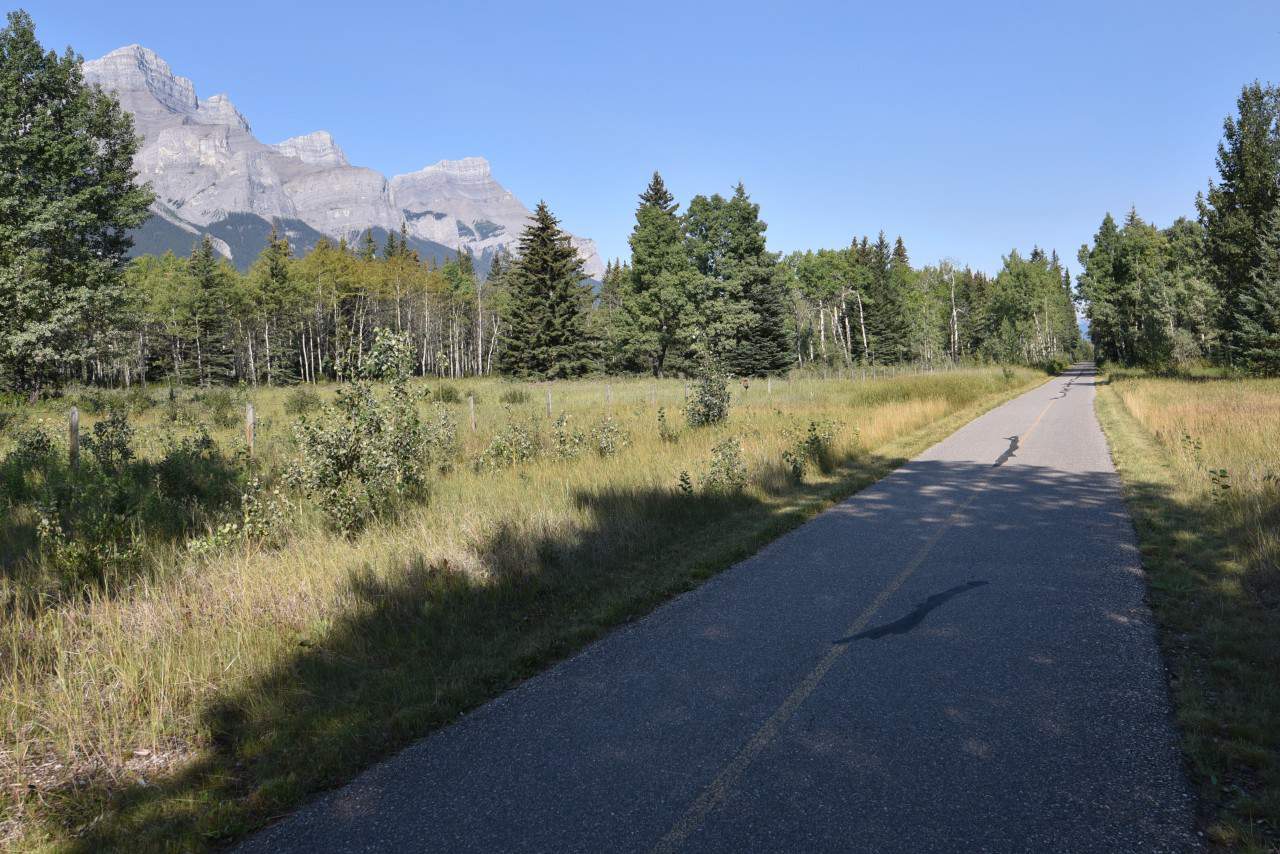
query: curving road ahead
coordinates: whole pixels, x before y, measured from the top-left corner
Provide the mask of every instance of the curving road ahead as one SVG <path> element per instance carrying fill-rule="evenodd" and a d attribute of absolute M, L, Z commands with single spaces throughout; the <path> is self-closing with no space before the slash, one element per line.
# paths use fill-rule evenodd
<path fill-rule="evenodd" d="M 1178 851 L 1196 848 L 1192 804 L 1182 771 L 1134 537 L 1105 442 L 1093 413 L 1095 372 L 1080 367 L 982 416 L 878 483 L 769 545 L 758 554 L 480 709 L 250 839 L 240 850 L 259 851 L 968 851 Z"/>

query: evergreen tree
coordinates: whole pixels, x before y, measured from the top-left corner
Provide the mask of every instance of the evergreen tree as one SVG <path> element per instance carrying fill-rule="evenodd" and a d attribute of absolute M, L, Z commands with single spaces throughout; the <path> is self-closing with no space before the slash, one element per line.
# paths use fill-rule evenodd
<path fill-rule="evenodd" d="M 578 376 L 590 370 L 593 347 L 587 332 L 585 311 L 589 303 L 591 290 L 584 280 L 583 262 L 545 203 L 540 201 L 519 242 L 519 257 L 507 278 L 509 291 L 502 352 L 500 362 L 503 372 L 518 376 L 548 379 Z"/>
<path fill-rule="evenodd" d="M 868 244 L 864 241 L 859 260 L 868 271 L 866 322 L 871 360 L 880 363 L 895 363 L 903 360 L 909 353 L 910 334 L 903 302 L 902 285 L 909 267 L 905 261 L 905 246 L 902 252 L 903 259 L 896 261 L 882 230 L 875 244 Z"/>
<path fill-rule="evenodd" d="M 768 226 L 759 217 L 759 205 L 751 201 L 740 182 L 726 207 L 730 244 L 729 255 L 732 265 L 728 273 L 739 280 L 738 292 L 746 307 L 747 325 L 738 329 L 734 341 L 725 351 L 724 368 L 738 376 L 761 376 L 778 372 L 788 368 L 792 360 L 790 334 L 788 328 L 789 310 L 785 280 L 779 268 L 777 255 L 767 252 L 764 233 Z"/>
<path fill-rule="evenodd" d="M 1265 231 L 1260 235 L 1259 264 L 1251 271 L 1248 281 L 1241 290 L 1237 301 L 1239 308 L 1235 318 L 1237 357 L 1240 364 L 1251 373 L 1268 376 L 1280 376 L 1280 207 L 1267 216 Z"/>
<path fill-rule="evenodd" d="M 10 12 L 0 38 L 0 161 L 5 179 L 0 183 L 0 382 L 38 397 L 41 388 L 56 380 L 58 368 L 73 340 L 83 340 L 85 328 L 109 324 L 121 304 L 123 259 L 131 244 L 127 231 L 143 223 L 153 196 L 148 189 L 135 186 L 132 159 L 138 147 L 131 118 L 113 97 L 83 83 L 81 58 L 68 49 L 61 57 L 40 47 L 31 17 L 22 11 Z"/>
<path fill-rule="evenodd" d="M 682 222 L 677 212 L 678 206 L 656 170 L 647 188 L 640 196 L 636 212 L 636 222 L 629 240 L 632 252 L 629 277 L 621 296 L 622 311 L 616 315 L 620 325 L 617 336 L 618 342 L 627 342 L 628 353 L 618 354 L 621 361 L 628 362 L 632 353 L 654 376 L 663 376 L 668 367 L 668 359 L 680 346 L 688 331 L 690 303 L 691 271 L 684 247 Z"/>
<path fill-rule="evenodd" d="M 1210 183 L 1207 195 L 1196 198 L 1200 219 L 1205 228 L 1205 247 L 1211 278 L 1219 297 L 1218 319 L 1221 330 L 1224 361 L 1233 364 L 1246 344 L 1241 337 L 1240 317 L 1245 316 L 1241 296 L 1253 273 L 1262 263 L 1262 240 L 1267 231 L 1269 217 L 1280 201 L 1280 90 L 1256 82 L 1244 87 L 1237 103 L 1239 116 L 1224 120 L 1224 137 L 1218 148 L 1217 165 L 1221 183 Z"/>
<path fill-rule="evenodd" d="M 230 290 L 236 274 L 220 261 L 209 236 L 205 235 L 197 244 L 186 266 L 192 290 L 190 314 L 193 322 L 198 385 L 208 387 L 213 380 L 223 381 L 231 378 L 233 371 L 227 345 L 229 319 L 232 315 Z"/>
<path fill-rule="evenodd" d="M 261 324 L 264 336 L 264 348 L 261 367 L 265 370 L 267 385 L 274 385 L 279 378 L 276 364 L 281 361 L 286 367 L 286 375 L 292 376 L 292 358 L 282 358 L 287 355 L 282 346 L 284 339 L 278 328 L 279 319 L 291 297 L 290 267 L 291 248 L 287 239 L 273 226 L 264 249 L 250 269 L 248 276 L 256 316 L 254 320 Z M 273 329 L 276 333 L 274 345 L 272 339 Z"/>
<path fill-rule="evenodd" d="M 361 239 L 360 246 L 357 256 L 364 261 L 373 261 L 377 256 L 377 245 L 371 229 L 366 229 Z M 391 236 L 389 236 L 387 246 L 384 252 L 384 257 L 389 257 L 392 253 Z"/>

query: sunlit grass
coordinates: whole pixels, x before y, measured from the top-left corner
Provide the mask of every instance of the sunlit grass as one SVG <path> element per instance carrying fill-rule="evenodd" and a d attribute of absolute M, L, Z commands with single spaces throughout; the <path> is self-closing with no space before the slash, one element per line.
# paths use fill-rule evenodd
<path fill-rule="evenodd" d="M 1158 378 L 1115 372 L 1097 404 L 1128 492 L 1149 576 L 1153 608 L 1159 620 L 1188 764 L 1202 797 L 1205 824 L 1215 843 L 1259 851 L 1280 848 L 1280 381 L 1230 378 L 1206 374 L 1182 379 Z"/>
<path fill-rule="evenodd" d="M 729 423 L 695 430 L 683 425 L 683 381 L 601 380 L 524 385 L 527 401 L 506 407 L 500 399 L 514 384 L 492 380 L 453 382 L 462 451 L 453 471 L 432 481 L 429 498 L 347 539 L 328 530 L 315 510 L 299 503 L 285 544 L 275 551 L 241 547 L 197 559 L 175 541 L 148 544 L 146 572 L 76 597 L 34 601 L 19 588 L 39 567 L 7 566 L 9 593 L 0 633 L 0 768 L 7 790 L 6 822 L 10 845 L 60 844 L 81 837 L 91 845 L 198 847 L 236 835 L 464 711 L 673 593 L 687 588 L 922 449 L 980 411 L 1044 379 L 1033 372 L 988 369 L 860 381 L 811 379 L 735 384 Z M 609 415 L 628 433 L 630 442 L 618 455 L 558 460 L 549 455 L 505 470 L 478 470 L 471 464 L 508 419 L 533 420 L 545 436 L 560 413 L 585 430 Z M 288 389 L 243 391 L 234 411 L 250 400 L 259 414 L 255 463 L 267 476 L 290 459 Z M 784 429 L 835 421 L 834 469 L 795 480 L 783 465 Z M 729 435 L 741 441 L 751 480 L 741 496 L 708 496 L 695 490 L 715 444 Z M 136 418 L 140 453 L 157 454 L 175 429 L 162 404 Z M 24 413 L 22 420 L 60 426 L 67 400 Z M 224 417 L 214 436 L 226 448 L 243 448 L 242 426 Z M 658 407 L 681 433 L 673 443 L 657 434 Z M 696 484 L 693 496 L 680 491 L 682 471 Z"/>

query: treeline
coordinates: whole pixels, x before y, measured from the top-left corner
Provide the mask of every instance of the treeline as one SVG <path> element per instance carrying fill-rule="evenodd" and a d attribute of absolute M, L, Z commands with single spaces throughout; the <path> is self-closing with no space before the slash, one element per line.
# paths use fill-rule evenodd
<path fill-rule="evenodd" d="M 656 172 L 638 205 L 630 261 L 609 264 L 598 292 L 583 277 L 581 260 L 545 204 L 539 205 L 513 257 L 500 253 L 484 278 L 465 253 L 437 268 L 420 260 L 403 236 L 392 233 L 380 247 L 367 234 L 357 245 L 323 242 L 304 257 L 292 257 L 287 239 L 275 234 L 247 273 L 240 274 L 204 239 L 188 258 L 144 256 L 126 267 L 120 311 L 90 328 L 64 368 L 80 382 L 122 385 L 163 379 L 201 385 L 216 383 L 277 384 L 339 379 L 357 370 L 378 328 L 405 333 L 413 344 L 418 374 L 454 377 L 494 373 L 543 379 L 597 373 L 693 374 L 707 363 L 735 376 L 765 375 L 812 363 L 839 366 L 985 361 L 1043 363 L 1080 349 L 1069 275 L 1055 254 L 1011 252 L 997 277 L 944 264 L 914 269 L 902 240 L 860 238 L 845 249 L 779 255 L 767 251 L 759 209 L 740 184 L 731 196 L 696 196 L 682 215 Z"/>
<path fill-rule="evenodd" d="M 1260 375 L 1280 375 L 1280 88 L 1256 83 L 1245 86 L 1237 103 L 1238 115 L 1226 118 L 1217 157 L 1219 180 L 1196 198 L 1198 220 L 1180 219 L 1166 229 L 1155 228 L 1132 210 L 1120 228 L 1108 212 L 1092 243 L 1080 249 L 1079 294 L 1090 322 L 1090 335 L 1099 357 L 1127 365 L 1143 366 L 1161 372 L 1204 360 Z"/>
<path fill-rule="evenodd" d="M 496 373 L 537 378 L 574 377 L 591 372 L 689 374 L 710 366 L 735 376 L 766 375 L 813 363 L 842 366 L 977 360 L 1037 363 L 1076 353 L 1080 347 L 1067 274 L 1055 255 L 1011 253 L 995 278 L 947 264 L 914 268 L 902 240 L 860 238 L 844 249 L 782 255 L 768 250 L 760 210 L 740 183 L 730 195 L 696 195 L 682 211 L 656 172 L 640 198 L 627 261 L 611 262 L 598 289 L 585 279 L 581 260 L 545 204 L 539 204 L 513 256 L 501 254 L 482 272 L 465 253 L 440 266 L 422 262 L 400 230 L 378 246 L 368 233 L 354 243 L 322 242 L 304 257 L 293 257 L 286 236 L 274 233 L 247 273 L 241 274 L 203 238 L 186 259 L 169 254 L 126 261 L 129 230 L 141 224 L 153 199 L 148 188 L 133 186 L 132 158 L 138 148 L 130 117 L 109 94 L 84 84 L 79 56 L 43 52 L 29 16 L 17 11 L 0 34 L 0 95 L 11 108 L 0 113 L 0 155 L 15 168 L 0 190 L 0 384 L 33 396 L 64 381 L 125 386 L 147 382 L 277 384 L 345 379 L 358 371 L 379 329 L 394 329 L 412 343 L 417 374 L 455 377 Z"/>

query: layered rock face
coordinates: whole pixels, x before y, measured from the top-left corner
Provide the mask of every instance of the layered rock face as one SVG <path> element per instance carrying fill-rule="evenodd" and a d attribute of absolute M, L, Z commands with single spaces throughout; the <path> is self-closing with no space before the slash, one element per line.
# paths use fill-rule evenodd
<path fill-rule="evenodd" d="M 353 166 L 328 132 L 318 131 L 268 146 L 255 138 L 247 120 L 224 94 L 199 99 L 191 80 L 174 74 L 168 64 L 152 51 L 134 44 L 84 64 L 85 79 L 114 93 L 135 118 L 136 129 L 145 139 L 134 161 L 141 181 L 149 181 L 156 194 L 155 215 L 143 228 L 136 243 L 150 252 L 165 245 L 184 255 L 198 235 L 209 233 L 220 250 L 242 268 L 250 264 L 272 223 L 279 225 L 302 252 L 322 236 L 353 241 L 369 229 L 380 235 L 405 227 L 418 251 L 440 258 L 467 249 L 484 262 L 503 246 L 513 251 L 530 211 L 492 177 L 488 161 L 477 157 L 439 163 L 389 180 L 374 170 Z M 600 278 L 604 268 L 592 241 L 574 237 L 589 277 Z"/>

